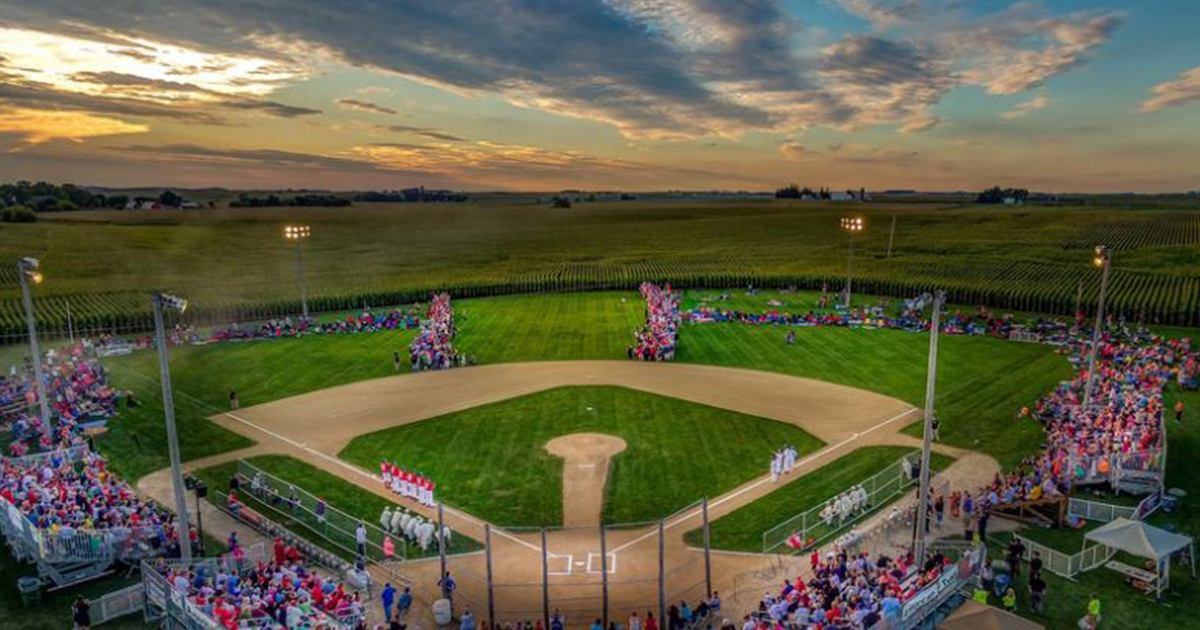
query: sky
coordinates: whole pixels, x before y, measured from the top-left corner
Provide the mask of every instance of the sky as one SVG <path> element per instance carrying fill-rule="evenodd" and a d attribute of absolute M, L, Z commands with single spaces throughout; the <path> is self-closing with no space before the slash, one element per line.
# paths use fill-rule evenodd
<path fill-rule="evenodd" d="M 0 182 L 24 179 L 118 187 L 148 186 L 254 188 L 393 189 L 419 185 L 470 190 L 769 190 L 790 183 L 834 188 L 974 190 L 996 184 L 1048 191 L 1178 191 L 1200 189 L 1200 46 L 1196 40 L 1200 1 L 1163 0 L 531 0 L 0 0 Z"/>

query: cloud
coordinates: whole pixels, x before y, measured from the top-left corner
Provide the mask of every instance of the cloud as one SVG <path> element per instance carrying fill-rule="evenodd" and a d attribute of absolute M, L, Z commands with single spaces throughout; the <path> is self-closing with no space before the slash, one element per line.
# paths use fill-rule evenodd
<path fill-rule="evenodd" d="M 935 50 L 927 45 L 899 42 L 872 36 L 857 36 L 843 39 L 822 49 L 821 74 L 832 92 L 857 112 L 843 127 L 858 128 L 879 124 L 899 123 L 904 132 L 916 132 L 931 129 L 939 120 L 928 112 L 955 85 L 956 77 L 948 62 L 938 57 Z"/>
<path fill-rule="evenodd" d="M 549 3 L 542 0 L 348 1 L 334 14 L 323 0 L 206 0 L 125 0 L 101 13 L 75 0 L 0 0 L 0 20 L 46 31 L 93 31 L 112 40 L 103 46 L 138 50 L 159 63 L 167 50 L 187 50 L 192 62 L 173 61 L 168 79 L 192 72 L 207 81 L 218 81 L 231 72 L 258 88 L 260 97 L 311 72 L 311 58 L 329 59 L 374 71 L 394 74 L 464 95 L 493 95 L 519 106 L 609 124 L 631 138 L 734 137 L 753 131 L 789 133 L 819 124 L 848 130 L 887 123 L 909 132 L 932 128 L 939 118 L 931 111 L 954 86 L 978 85 L 997 95 L 1027 90 L 1084 62 L 1092 51 L 1110 37 L 1121 17 L 1102 12 L 1056 13 L 1026 1 L 996 13 L 972 15 L 963 0 L 830 0 L 834 5 L 869 20 L 877 30 L 870 35 L 854 34 L 814 55 L 804 53 L 817 38 L 813 30 L 789 14 L 781 0 L 615 0 Z M 379 23 L 404 23 L 404 37 L 377 35 Z M 105 59 L 139 60 L 109 50 Z"/>
<path fill-rule="evenodd" d="M 1154 112 L 1170 107 L 1175 107 L 1200 101 L 1200 67 L 1196 67 L 1182 73 L 1177 80 L 1162 82 L 1149 90 L 1155 95 L 1141 103 L 1140 108 L 1141 112 Z"/>
<path fill-rule="evenodd" d="M 795 141 L 788 140 L 779 145 L 778 150 L 783 157 L 789 161 L 797 161 L 807 156 L 812 153 L 806 147 Z"/>
<path fill-rule="evenodd" d="M 358 99 L 348 98 L 339 98 L 336 102 L 345 109 L 371 113 L 393 115 L 398 114 L 398 111 L 372 102 Z"/>
<path fill-rule="evenodd" d="M 1013 108 L 1000 114 L 1000 118 L 1007 120 L 1014 120 L 1024 116 L 1031 112 L 1044 108 L 1049 105 L 1051 101 L 1048 97 L 1043 96 L 1039 96 L 1030 100 L 1016 104 Z"/>
<path fill-rule="evenodd" d="M 938 38 L 944 51 L 960 60 L 965 65 L 962 74 L 964 84 L 985 87 L 990 94 L 1013 94 L 1038 87 L 1051 77 L 1075 68 L 1084 62 L 1091 51 L 1108 40 L 1123 20 L 1119 13 L 1074 12 L 1060 17 L 1049 16 L 1034 3 L 1018 3 L 1001 13 L 984 17 L 976 22 L 948 29 Z"/>
<path fill-rule="evenodd" d="M 422 136 L 427 138 L 452 142 L 461 142 L 467 139 L 430 128 L 401 125 L 378 126 L 377 129 L 401 133 L 408 133 Z"/>
<path fill-rule="evenodd" d="M 27 144 L 39 144 L 58 139 L 80 142 L 93 137 L 149 132 L 149 127 L 124 121 L 114 118 L 76 112 L 62 111 L 53 111 L 19 108 L 0 108 L 0 134 L 15 135 Z"/>

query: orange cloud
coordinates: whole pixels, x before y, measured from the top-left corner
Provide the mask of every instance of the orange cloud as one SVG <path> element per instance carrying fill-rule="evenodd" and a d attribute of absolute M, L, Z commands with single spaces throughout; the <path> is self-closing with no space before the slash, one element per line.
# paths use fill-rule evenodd
<path fill-rule="evenodd" d="M 0 110 L 0 133 L 17 135 L 23 138 L 27 144 L 39 144 L 62 138 L 77 143 L 93 137 L 149 132 L 150 127 L 142 124 L 129 123 L 118 119 L 78 112 L 62 111 L 47 111 L 19 108 Z"/>

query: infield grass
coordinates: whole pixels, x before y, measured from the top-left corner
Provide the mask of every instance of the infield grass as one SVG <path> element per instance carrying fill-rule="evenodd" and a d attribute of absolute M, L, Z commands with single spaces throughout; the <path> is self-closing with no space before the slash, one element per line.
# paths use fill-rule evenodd
<path fill-rule="evenodd" d="M 803 452 L 811 452 L 823 444 L 794 425 L 619 387 L 600 386 L 572 386 L 543 391 L 355 438 L 339 456 L 371 470 L 385 457 L 419 469 L 436 480 L 440 497 L 450 504 L 496 524 L 519 526 L 554 526 L 562 523 L 562 460 L 548 454 L 543 447 L 551 438 L 581 432 L 603 433 L 624 438 L 628 448 L 612 460 L 605 489 L 604 522 L 614 524 L 646 521 L 665 516 L 706 496 L 716 496 L 766 472 L 771 452 L 789 442 Z"/>

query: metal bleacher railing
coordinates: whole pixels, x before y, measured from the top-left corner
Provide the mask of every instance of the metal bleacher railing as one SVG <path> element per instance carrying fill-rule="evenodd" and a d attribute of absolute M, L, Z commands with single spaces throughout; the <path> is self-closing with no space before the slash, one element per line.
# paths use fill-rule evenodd
<path fill-rule="evenodd" d="M 356 550 L 356 531 L 359 524 L 363 524 L 367 532 L 366 559 L 378 563 L 387 563 L 405 561 L 414 550 L 404 537 L 391 535 L 374 523 L 354 516 L 325 501 L 323 516 L 318 516 L 317 508 L 322 499 L 289 482 L 274 476 L 244 460 L 239 460 L 236 473 L 240 483 L 240 496 L 254 498 L 262 505 L 336 546 L 353 554 Z M 386 552 L 384 542 L 389 537 L 394 547 L 390 554 Z"/>
<path fill-rule="evenodd" d="M 900 496 L 914 485 L 916 476 L 912 473 L 918 466 L 920 452 L 914 451 L 872 476 L 851 487 L 862 486 L 868 497 L 863 506 L 844 516 L 821 516 L 826 504 L 816 505 L 784 521 L 765 531 L 762 536 L 762 553 L 774 553 L 786 545 L 789 538 L 796 534 L 808 546 L 818 545 Z"/>

